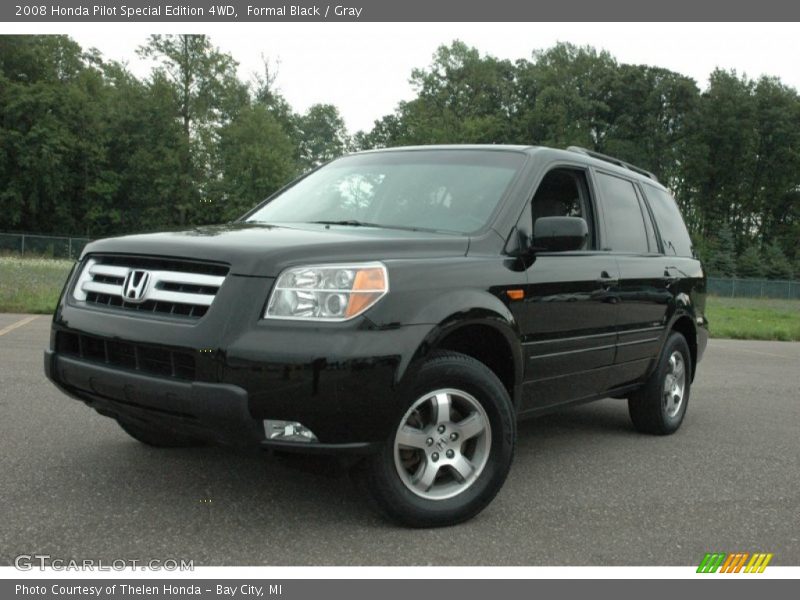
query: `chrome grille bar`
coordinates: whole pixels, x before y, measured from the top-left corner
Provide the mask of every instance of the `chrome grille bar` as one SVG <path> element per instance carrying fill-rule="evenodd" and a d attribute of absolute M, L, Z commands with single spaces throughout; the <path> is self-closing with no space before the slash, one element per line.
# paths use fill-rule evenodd
<path fill-rule="evenodd" d="M 225 280 L 225 276 L 191 272 L 156 269 L 142 269 L 114 264 L 103 264 L 103 257 L 89 257 L 72 292 L 75 300 L 93 302 L 115 308 L 142 308 L 142 304 L 153 307 L 154 312 L 167 312 L 171 314 L 186 315 L 186 311 L 179 311 L 162 305 L 177 305 L 190 308 L 197 307 L 197 311 L 191 310 L 188 316 L 196 316 L 204 314 L 199 308 L 207 309 L 212 303 L 218 290 Z M 125 283 L 133 271 L 145 271 L 150 278 L 143 296 L 134 300 L 125 297 Z"/>
<path fill-rule="evenodd" d="M 118 296 L 122 297 L 122 285 L 117 285 L 95 282 L 90 280 L 82 284 L 81 289 L 84 292 L 93 292 Z"/>
<path fill-rule="evenodd" d="M 91 275 L 104 275 L 112 277 L 118 277 L 124 279 L 129 273 L 130 269 L 126 267 L 93 263 L 88 266 L 88 270 Z"/>

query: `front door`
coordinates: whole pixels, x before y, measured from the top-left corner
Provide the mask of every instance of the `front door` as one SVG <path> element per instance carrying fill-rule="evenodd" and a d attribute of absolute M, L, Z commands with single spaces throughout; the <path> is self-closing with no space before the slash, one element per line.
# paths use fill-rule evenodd
<path fill-rule="evenodd" d="M 537 253 L 527 272 L 528 280 L 524 301 L 515 304 L 514 309 L 523 337 L 526 365 L 521 412 L 532 411 L 594 396 L 606 390 L 608 369 L 613 362 L 615 352 L 619 273 L 615 257 L 597 249 L 597 229 L 594 222 L 594 206 L 585 170 L 558 167 L 547 174 L 537 190 L 531 205 L 531 231 L 536 218 L 548 216 L 579 216 L 586 219 L 591 233 L 587 248 L 579 251 Z"/>

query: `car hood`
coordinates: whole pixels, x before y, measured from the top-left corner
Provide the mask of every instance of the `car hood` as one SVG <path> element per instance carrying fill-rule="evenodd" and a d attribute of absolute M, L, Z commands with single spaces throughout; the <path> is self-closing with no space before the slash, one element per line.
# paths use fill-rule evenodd
<path fill-rule="evenodd" d="M 438 258 L 466 255 L 469 239 L 465 236 L 452 234 L 349 226 L 309 224 L 275 225 L 244 223 L 234 223 L 225 225 L 201 227 L 179 231 L 133 235 L 99 240 L 88 244 L 83 253 L 117 253 L 143 255 L 152 255 L 229 263 L 233 274 L 253 276 L 275 276 L 286 267 L 302 264 L 395 259 L 400 258 Z"/>

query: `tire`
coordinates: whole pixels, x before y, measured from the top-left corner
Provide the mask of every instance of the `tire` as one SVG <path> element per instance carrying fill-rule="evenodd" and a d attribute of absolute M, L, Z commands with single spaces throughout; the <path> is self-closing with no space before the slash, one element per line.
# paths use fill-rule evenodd
<path fill-rule="evenodd" d="M 489 504 L 503 485 L 512 463 L 516 436 L 515 413 L 508 392 L 494 373 L 478 361 L 459 352 L 436 353 L 423 364 L 407 391 L 406 410 L 380 451 L 367 459 L 362 472 L 362 481 L 381 512 L 390 519 L 409 527 L 437 527 L 457 524 L 472 518 Z"/>
<path fill-rule="evenodd" d="M 644 386 L 628 398 L 629 414 L 634 426 L 639 432 L 657 435 L 668 435 L 678 430 L 684 419 L 689 401 L 692 375 L 692 366 L 690 350 L 685 339 L 680 333 L 672 332 L 667 339 L 657 364 Z"/>
<path fill-rule="evenodd" d="M 202 441 L 191 437 L 169 431 L 165 429 L 159 429 L 140 424 L 135 424 L 129 421 L 118 420 L 118 424 L 128 435 L 140 442 L 149 446 L 160 448 L 177 448 L 194 447 L 203 445 Z"/>

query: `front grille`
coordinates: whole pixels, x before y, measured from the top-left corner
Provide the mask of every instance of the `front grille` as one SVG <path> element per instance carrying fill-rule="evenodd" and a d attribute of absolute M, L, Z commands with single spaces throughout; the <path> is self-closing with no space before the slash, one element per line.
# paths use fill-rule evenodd
<path fill-rule="evenodd" d="M 58 331 L 56 338 L 56 352 L 90 361 L 142 372 L 158 376 L 189 380 L 194 380 L 196 376 L 195 356 L 190 352 L 149 345 L 116 340 L 69 331 Z"/>
<path fill-rule="evenodd" d="M 115 255 L 94 255 L 87 258 L 73 292 L 73 297 L 88 304 L 116 309 L 173 316 L 184 318 L 197 319 L 205 315 L 212 303 L 228 272 L 228 267 L 222 265 L 185 260 L 154 257 L 135 257 Z"/>

